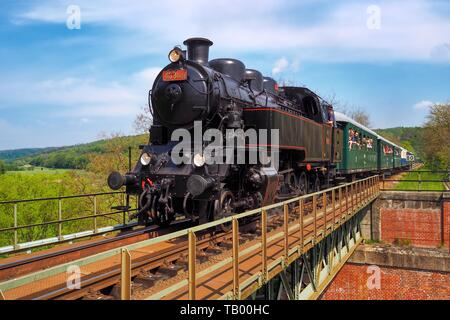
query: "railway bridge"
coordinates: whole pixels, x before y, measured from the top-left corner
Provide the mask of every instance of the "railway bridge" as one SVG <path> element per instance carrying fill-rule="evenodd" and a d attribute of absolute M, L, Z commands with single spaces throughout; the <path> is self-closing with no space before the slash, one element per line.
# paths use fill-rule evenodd
<path fill-rule="evenodd" d="M 362 240 L 361 227 L 364 210 L 376 199 L 380 192 L 378 175 L 367 178 L 289 200 L 202 225 L 186 228 L 183 221 L 177 221 L 172 228 L 179 224 L 181 230 L 172 229 L 164 234 L 157 231 L 140 230 L 139 241 L 122 240 L 115 243 L 95 242 L 93 246 L 102 250 L 95 251 L 88 245 L 81 245 L 60 256 L 53 252 L 47 253 L 47 261 L 42 263 L 39 252 L 23 261 L 14 257 L 5 259 L 0 268 L 0 296 L 5 299 L 231 299 L 317 299 Z M 218 225 L 227 231 L 217 233 Z"/>

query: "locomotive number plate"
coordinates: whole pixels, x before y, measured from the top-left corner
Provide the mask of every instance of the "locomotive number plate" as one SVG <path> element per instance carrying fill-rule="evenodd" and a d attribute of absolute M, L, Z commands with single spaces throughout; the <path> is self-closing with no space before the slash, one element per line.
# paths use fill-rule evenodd
<path fill-rule="evenodd" d="M 187 69 L 179 69 L 175 70 L 167 70 L 163 71 L 162 77 L 164 82 L 165 81 L 169 82 L 172 81 L 182 81 L 187 79 Z"/>

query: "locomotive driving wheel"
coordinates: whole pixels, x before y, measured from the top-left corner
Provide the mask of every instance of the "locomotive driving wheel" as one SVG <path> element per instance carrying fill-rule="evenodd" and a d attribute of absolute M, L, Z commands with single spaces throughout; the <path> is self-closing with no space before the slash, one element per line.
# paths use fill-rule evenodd
<path fill-rule="evenodd" d="M 308 182 L 307 177 L 305 172 L 301 172 L 298 178 L 298 187 L 299 193 L 300 195 L 304 195 L 308 193 Z"/>
<path fill-rule="evenodd" d="M 214 211 L 214 220 L 217 220 L 231 216 L 234 214 L 234 209 L 233 205 L 234 201 L 234 196 L 232 192 L 226 189 L 223 189 L 219 197 L 215 202 Z M 232 226 L 231 222 L 221 224 L 218 226 L 219 230 L 226 232 L 230 230 Z"/>
<path fill-rule="evenodd" d="M 316 192 L 320 191 L 320 179 L 318 175 L 319 174 L 313 174 L 311 177 L 310 191 L 312 192 Z"/>

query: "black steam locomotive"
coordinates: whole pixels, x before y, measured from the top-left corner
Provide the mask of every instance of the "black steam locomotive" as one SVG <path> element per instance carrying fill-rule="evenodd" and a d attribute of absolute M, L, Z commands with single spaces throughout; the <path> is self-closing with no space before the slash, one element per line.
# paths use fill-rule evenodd
<path fill-rule="evenodd" d="M 336 127 L 332 106 L 308 89 L 300 87 L 281 87 L 271 78 L 265 77 L 257 70 L 247 69 L 241 61 L 229 58 L 209 60 L 209 47 L 213 44 L 210 40 L 202 38 L 192 38 L 185 41 L 187 52 L 176 46 L 169 54 L 170 63 L 158 75 L 149 94 L 149 103 L 153 116 L 153 124 L 150 130 L 150 144 L 143 146 L 140 159 L 132 171 L 123 175 L 114 171 L 108 178 L 109 187 L 116 190 L 125 185 L 127 194 L 139 195 L 139 210 L 135 215 L 141 224 L 152 223 L 167 225 L 174 219 L 176 214 L 183 214 L 202 223 L 218 219 L 288 198 L 317 190 L 332 183 L 335 176 L 336 165 L 341 159 L 342 131 Z M 257 141 L 250 141 L 244 137 L 242 147 L 232 148 L 231 161 L 216 162 L 210 163 L 203 151 L 212 141 L 204 141 L 203 134 L 210 128 L 218 129 L 225 141 L 230 130 L 254 130 L 258 132 L 276 129 L 279 134 L 276 139 L 271 136 L 263 139 L 259 136 Z M 179 155 L 179 141 L 172 141 L 172 135 L 180 129 L 186 129 L 194 138 L 189 144 L 193 150 Z M 250 163 L 251 154 L 263 150 L 267 156 L 263 160 Z M 186 160 L 179 164 L 173 160 L 174 154 Z M 235 161 L 243 150 L 245 162 Z M 230 149 L 227 145 L 221 149 L 226 154 Z M 194 132 L 202 124 L 201 135 Z"/>

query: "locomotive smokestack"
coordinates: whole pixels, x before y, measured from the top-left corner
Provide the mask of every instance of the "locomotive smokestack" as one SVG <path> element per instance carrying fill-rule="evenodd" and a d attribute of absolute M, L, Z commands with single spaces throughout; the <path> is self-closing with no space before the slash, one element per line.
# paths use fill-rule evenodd
<path fill-rule="evenodd" d="M 182 43 L 187 46 L 188 55 L 188 59 L 197 63 L 204 65 L 208 63 L 209 53 L 209 47 L 214 43 L 208 39 L 204 38 L 189 38 Z"/>

